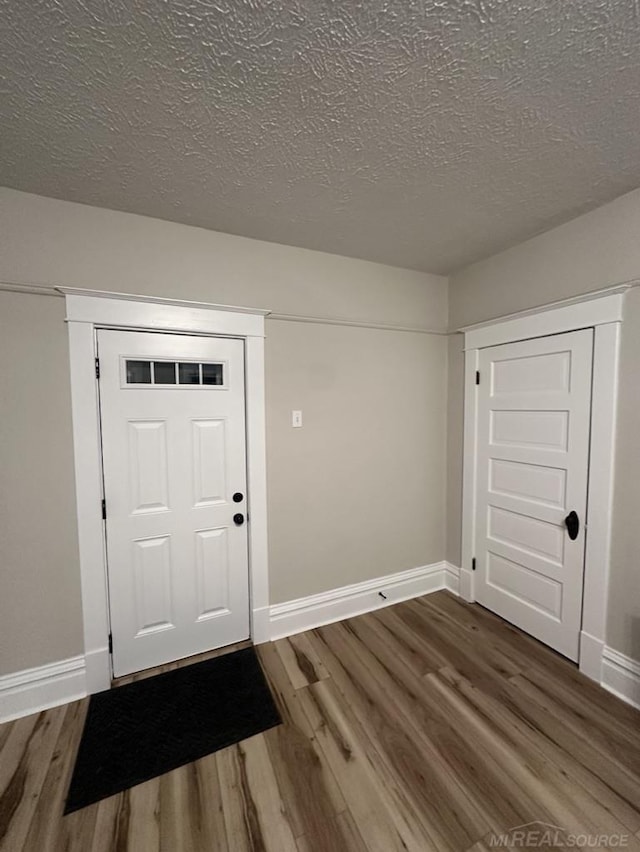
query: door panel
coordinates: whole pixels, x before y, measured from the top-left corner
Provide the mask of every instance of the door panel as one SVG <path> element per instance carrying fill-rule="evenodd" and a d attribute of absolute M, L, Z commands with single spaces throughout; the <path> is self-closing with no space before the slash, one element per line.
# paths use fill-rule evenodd
<path fill-rule="evenodd" d="M 492 446 L 515 448 L 522 447 L 529 448 L 552 449 L 566 451 L 568 438 L 568 414 L 564 411 L 533 411 L 517 410 L 494 410 L 490 412 L 491 421 L 490 438 Z"/>
<path fill-rule="evenodd" d="M 546 521 L 527 515 L 490 505 L 488 512 L 488 536 L 493 542 L 505 544 L 513 549 L 523 551 L 543 558 L 556 565 L 562 565 L 564 557 L 564 546 L 565 530 L 556 523 Z"/>
<path fill-rule="evenodd" d="M 129 421 L 128 426 L 130 492 L 131 498 L 131 513 L 136 514 L 148 512 L 169 511 L 168 494 L 166 421 Z"/>
<path fill-rule="evenodd" d="M 134 628 L 136 637 L 163 629 L 173 629 L 175 625 L 172 611 L 171 552 L 171 544 L 170 535 L 132 541 L 132 562 L 135 615 Z"/>
<path fill-rule="evenodd" d="M 593 332 L 589 330 L 482 349 L 479 358 L 481 381 L 478 391 L 478 481 L 476 531 L 477 601 L 572 659 L 577 660 L 581 614 L 590 420 Z M 576 541 L 569 540 L 564 518 L 574 509 L 581 519 L 581 528 Z"/>
<path fill-rule="evenodd" d="M 530 605 L 557 619 L 561 616 L 562 588 L 560 583 L 529 569 L 530 568 L 491 552 L 488 554 L 487 569 L 487 584 L 498 591 L 514 597 L 514 599 L 526 601 Z"/>
<path fill-rule="evenodd" d="M 199 621 L 229 612 L 229 588 L 232 580 L 229 560 L 228 537 L 227 528 L 212 529 L 195 532 L 196 540 L 197 586 L 198 596 L 197 617 Z"/>
<path fill-rule="evenodd" d="M 240 340 L 153 333 L 100 330 L 98 336 L 104 477 L 107 510 L 106 531 L 114 675 L 119 676 L 245 639 L 249 637 L 249 598 L 246 524 L 235 525 L 233 515 L 246 513 L 245 413 L 244 408 L 244 345 Z M 232 502 L 234 491 L 245 495 L 241 503 Z"/>
<path fill-rule="evenodd" d="M 226 491 L 226 452 L 225 419 L 201 419 L 192 421 L 192 465 L 194 489 L 194 507 L 224 503 Z"/>
<path fill-rule="evenodd" d="M 571 360 L 571 355 L 568 351 L 558 353 L 538 354 L 534 357 L 525 357 L 508 359 L 492 362 L 492 392 L 494 396 L 501 394 L 511 394 L 515 387 L 520 394 L 547 392 L 566 392 L 569 387 L 569 379 Z"/>
<path fill-rule="evenodd" d="M 489 458 L 489 489 L 493 494 L 506 496 L 516 501 L 520 500 L 536 502 L 554 508 L 561 508 L 565 505 L 566 489 L 566 470 L 562 469 L 494 458 Z"/>

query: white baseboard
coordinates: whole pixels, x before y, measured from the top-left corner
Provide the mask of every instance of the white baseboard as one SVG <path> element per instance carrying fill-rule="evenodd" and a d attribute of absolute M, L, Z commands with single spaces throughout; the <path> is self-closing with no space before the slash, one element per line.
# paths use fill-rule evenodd
<path fill-rule="evenodd" d="M 462 571 L 456 566 L 445 561 L 331 590 L 254 611 L 254 640 L 256 644 L 281 638 L 368 612 L 443 589 L 459 594 Z M 86 656 L 82 655 L 0 677 L 0 723 L 5 722 L 79 699 L 96 690 L 91 688 L 92 672 L 97 675 L 108 663 L 108 649 L 104 648 Z M 640 709 L 640 662 L 624 655 L 583 632 L 581 636 L 581 671 L 621 699 Z"/>
<path fill-rule="evenodd" d="M 270 606 L 270 639 L 281 638 L 368 612 L 445 588 L 457 591 L 457 573 L 454 566 L 449 566 L 445 561 L 338 588 L 314 595 Z"/>
<path fill-rule="evenodd" d="M 628 703 L 640 709 L 640 662 L 609 647 L 605 646 L 602 655 L 602 676 L 601 683 L 603 687 Z"/>
<path fill-rule="evenodd" d="M 252 624 L 253 640 L 256 645 L 361 614 L 442 589 L 458 594 L 460 571 L 458 567 L 445 561 L 396 573 L 303 598 L 254 610 Z M 8 721 L 82 698 L 101 689 L 105 677 L 111 678 L 108 649 L 104 647 L 79 656 L 0 677 L 0 723 Z"/>
<path fill-rule="evenodd" d="M 86 696 L 85 655 L 81 655 L 39 667 L 21 671 L 0 677 L 0 722 L 5 722 L 79 699 Z"/>

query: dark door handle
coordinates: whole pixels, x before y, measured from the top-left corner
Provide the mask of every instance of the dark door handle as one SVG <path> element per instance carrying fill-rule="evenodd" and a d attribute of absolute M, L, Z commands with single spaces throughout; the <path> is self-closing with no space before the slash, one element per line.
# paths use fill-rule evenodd
<path fill-rule="evenodd" d="M 244 520 L 244 515 L 240 513 L 238 513 L 233 516 L 233 520 L 235 524 L 239 526 L 243 524 L 245 519 Z"/>
<path fill-rule="evenodd" d="M 580 524 L 579 517 L 576 512 L 572 510 L 565 518 L 565 523 L 568 533 L 570 539 L 575 540 L 579 534 Z"/>
<path fill-rule="evenodd" d="M 238 503 L 243 501 L 244 497 L 244 495 L 240 492 L 235 492 L 232 498 L 234 502 Z"/>

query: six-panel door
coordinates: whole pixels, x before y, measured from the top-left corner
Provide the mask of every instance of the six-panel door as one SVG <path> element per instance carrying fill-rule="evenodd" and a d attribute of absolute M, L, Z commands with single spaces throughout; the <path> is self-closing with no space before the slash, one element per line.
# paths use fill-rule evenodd
<path fill-rule="evenodd" d="M 483 349 L 479 356 L 477 484 L 476 547 L 476 600 L 574 661 L 578 658 L 583 579 L 590 420 L 593 331 L 585 330 Z M 576 540 L 570 539 L 564 519 L 574 510 L 581 521 Z"/>
<path fill-rule="evenodd" d="M 249 637 L 249 611 L 243 342 L 239 340 L 156 333 L 100 330 L 98 336 L 101 417 L 106 508 L 106 537 L 114 675 L 119 676 L 239 641 Z"/>

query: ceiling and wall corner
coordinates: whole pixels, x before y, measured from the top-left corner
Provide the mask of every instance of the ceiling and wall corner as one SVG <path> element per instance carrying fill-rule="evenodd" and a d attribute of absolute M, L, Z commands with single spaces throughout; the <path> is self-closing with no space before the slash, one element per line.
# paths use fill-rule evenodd
<path fill-rule="evenodd" d="M 53 286 L 62 285 L 138 294 L 261 308 L 277 313 L 315 317 L 446 330 L 448 309 L 446 277 L 220 233 L 146 217 L 67 202 L 0 187 L 0 280 Z"/>
<path fill-rule="evenodd" d="M 343 4 L 320 0 L 207 0 L 76 2 L 0 0 L 3 25 L 0 160 L 0 184 L 36 193 L 424 271 L 446 273 L 600 205 L 640 184 L 636 129 L 640 76 L 637 54 L 640 26 L 637 4 L 603 0 L 424 0 L 375 0 Z"/>

